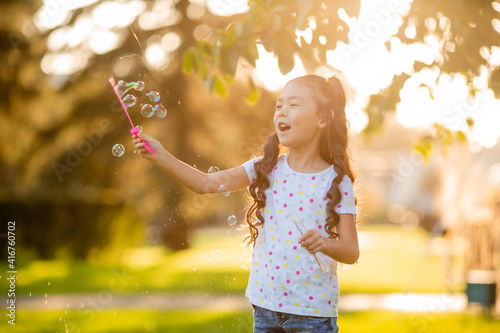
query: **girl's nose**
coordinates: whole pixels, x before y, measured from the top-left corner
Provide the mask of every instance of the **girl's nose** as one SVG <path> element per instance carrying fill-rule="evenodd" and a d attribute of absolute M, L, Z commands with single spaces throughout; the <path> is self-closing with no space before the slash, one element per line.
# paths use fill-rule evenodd
<path fill-rule="evenodd" d="M 283 106 L 279 109 L 278 110 L 277 114 L 279 118 L 281 116 L 286 116 L 287 114 L 287 110 L 286 106 Z"/>

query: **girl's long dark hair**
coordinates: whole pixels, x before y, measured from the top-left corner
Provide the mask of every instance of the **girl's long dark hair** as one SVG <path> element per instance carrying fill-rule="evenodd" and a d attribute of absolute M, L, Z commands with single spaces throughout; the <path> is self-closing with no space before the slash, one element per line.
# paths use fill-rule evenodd
<path fill-rule="evenodd" d="M 332 238 L 338 238 L 335 228 L 339 221 L 339 215 L 334 209 L 341 200 L 341 194 L 339 185 L 345 175 L 349 177 L 354 185 L 355 175 L 351 165 L 351 160 L 347 150 L 348 140 L 348 124 L 345 113 L 346 99 L 346 93 L 339 79 L 335 77 L 326 79 L 316 75 L 306 75 L 289 81 L 310 88 L 314 93 L 317 105 L 317 111 L 327 119 L 331 119 L 330 125 L 323 129 L 320 144 L 320 153 L 322 158 L 334 167 L 337 175 L 332 182 L 331 186 L 327 193 L 327 215 L 325 229 Z M 250 234 L 247 238 L 249 244 L 255 243 L 259 233 L 257 227 L 264 224 L 262 210 L 266 204 L 266 197 L 265 190 L 270 186 L 269 175 L 277 163 L 280 151 L 280 143 L 276 133 L 268 137 L 267 141 L 263 148 L 263 158 L 254 164 L 256 179 L 248 188 L 253 201 L 246 214 L 246 221 L 249 227 Z"/>

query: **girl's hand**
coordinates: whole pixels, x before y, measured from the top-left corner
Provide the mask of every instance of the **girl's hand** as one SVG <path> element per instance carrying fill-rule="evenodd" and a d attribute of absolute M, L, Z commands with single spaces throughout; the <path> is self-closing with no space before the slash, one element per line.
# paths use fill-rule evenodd
<path fill-rule="evenodd" d="M 324 251 L 326 247 L 326 241 L 325 237 L 321 236 L 320 231 L 312 229 L 311 230 L 307 230 L 304 234 L 300 236 L 298 240 L 302 247 L 303 247 L 307 250 L 312 254 Z"/>
<path fill-rule="evenodd" d="M 165 154 L 166 150 L 163 147 L 160 142 L 153 138 L 149 136 L 142 134 L 133 135 L 133 141 L 139 155 L 143 157 L 152 161 L 157 162 L 161 156 Z M 151 148 L 153 148 L 157 153 L 152 153 L 144 147 L 144 142 L 147 142 Z"/>

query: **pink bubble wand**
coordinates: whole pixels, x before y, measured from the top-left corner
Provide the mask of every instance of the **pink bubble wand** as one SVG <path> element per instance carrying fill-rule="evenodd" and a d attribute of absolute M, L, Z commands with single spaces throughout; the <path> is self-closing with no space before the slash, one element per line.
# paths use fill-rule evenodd
<path fill-rule="evenodd" d="M 132 135 L 136 135 L 140 132 L 139 128 L 135 127 L 132 121 L 125 105 L 121 97 L 114 79 L 111 75 L 108 80 L 114 91 L 123 109 L 127 116 L 132 128 L 130 131 Z M 151 147 L 150 147 L 148 143 L 143 141 L 141 140 L 143 142 L 144 142 L 144 147 L 149 151 L 154 154 L 157 152 Z"/>

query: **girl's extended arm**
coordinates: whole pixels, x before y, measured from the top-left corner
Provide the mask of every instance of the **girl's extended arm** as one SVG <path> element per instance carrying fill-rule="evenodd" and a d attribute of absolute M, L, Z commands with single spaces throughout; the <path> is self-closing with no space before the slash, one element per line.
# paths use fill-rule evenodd
<path fill-rule="evenodd" d="M 180 183 L 195 192 L 200 194 L 217 193 L 223 184 L 228 190 L 235 191 L 244 188 L 250 185 L 249 179 L 245 170 L 242 166 L 213 173 L 208 174 L 200 171 L 181 161 L 176 158 L 163 148 L 163 146 L 156 140 L 146 135 L 141 134 L 133 136 L 136 148 L 141 156 L 154 162 Z M 144 148 L 144 142 L 146 142 L 156 151 L 155 155 Z"/>
<path fill-rule="evenodd" d="M 311 253 L 321 252 L 339 262 L 347 264 L 353 264 L 359 259 L 359 247 L 354 215 L 350 214 L 339 214 L 340 219 L 336 227 L 338 239 L 334 239 L 321 236 L 319 231 L 311 229 L 306 232 L 299 238 L 299 242 Z"/>

